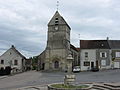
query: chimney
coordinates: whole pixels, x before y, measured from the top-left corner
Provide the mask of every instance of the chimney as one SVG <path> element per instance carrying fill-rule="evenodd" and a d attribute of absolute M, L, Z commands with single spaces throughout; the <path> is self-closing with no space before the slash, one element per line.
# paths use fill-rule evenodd
<path fill-rule="evenodd" d="M 10 46 L 13 48 L 14 48 L 14 45 Z"/>

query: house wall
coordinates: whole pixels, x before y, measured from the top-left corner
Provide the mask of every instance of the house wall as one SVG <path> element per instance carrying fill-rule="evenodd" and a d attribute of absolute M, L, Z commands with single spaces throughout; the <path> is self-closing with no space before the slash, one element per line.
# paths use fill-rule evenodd
<path fill-rule="evenodd" d="M 112 63 L 111 64 L 112 68 L 120 68 L 120 57 L 116 57 L 116 52 L 120 52 L 120 49 L 113 49 L 111 50 L 112 54 L 111 52 L 111 57 L 112 61 L 111 59 Z M 117 63 L 117 67 L 116 65 Z"/>
<path fill-rule="evenodd" d="M 23 70 L 23 66 L 24 65 L 25 68 L 25 60 L 23 58 L 23 65 L 22 64 L 22 57 L 19 57 L 21 56 L 17 54 L 13 51 L 15 50 L 10 49 L 1 56 L 0 57 L 0 61 L 3 60 L 4 60 L 4 64 L 1 64 L 0 66 L 2 67 L 11 66 L 12 68 L 16 68 L 20 70 Z M 14 65 L 14 60 L 18 60 L 18 65 Z M 11 61 L 11 65 L 10 63 Z"/>
<path fill-rule="evenodd" d="M 111 68 L 111 50 L 109 49 L 97 49 L 96 51 L 97 53 L 96 54 L 98 62 L 99 68 L 102 69 L 106 69 Z M 106 57 L 101 57 L 100 54 L 102 52 L 106 52 Z M 102 60 L 105 60 L 106 61 L 106 65 L 102 65 Z"/>
<path fill-rule="evenodd" d="M 93 50 L 87 49 L 81 49 L 80 53 L 80 57 L 81 67 L 81 71 L 88 70 L 92 69 L 91 68 L 91 62 L 94 62 L 94 66 L 96 66 L 96 50 L 91 49 Z M 84 66 L 84 62 L 90 62 L 90 65 L 88 66 Z M 88 58 L 85 58 L 85 52 L 88 52 Z"/>

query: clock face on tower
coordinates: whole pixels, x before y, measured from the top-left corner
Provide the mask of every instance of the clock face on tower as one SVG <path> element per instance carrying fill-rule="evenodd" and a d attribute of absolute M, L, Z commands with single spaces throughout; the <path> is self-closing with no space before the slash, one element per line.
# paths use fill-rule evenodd
<path fill-rule="evenodd" d="M 55 26 L 55 30 L 58 30 L 58 26 Z"/>

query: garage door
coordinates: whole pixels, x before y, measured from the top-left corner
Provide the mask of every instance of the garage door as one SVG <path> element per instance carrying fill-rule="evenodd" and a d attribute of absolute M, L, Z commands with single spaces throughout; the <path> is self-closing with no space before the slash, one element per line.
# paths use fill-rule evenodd
<path fill-rule="evenodd" d="M 120 66 L 119 62 L 114 62 L 114 68 L 120 68 Z"/>

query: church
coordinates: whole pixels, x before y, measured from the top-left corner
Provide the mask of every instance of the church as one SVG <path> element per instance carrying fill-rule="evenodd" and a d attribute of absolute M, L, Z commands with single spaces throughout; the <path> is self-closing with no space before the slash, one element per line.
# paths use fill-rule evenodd
<path fill-rule="evenodd" d="M 38 57 L 38 70 L 49 70 L 51 71 L 56 70 L 61 71 L 65 71 L 67 67 L 67 62 L 66 57 L 67 59 L 68 54 L 71 54 L 74 59 L 73 60 L 72 65 L 73 67 L 76 66 L 80 65 L 79 56 L 79 50 L 74 46 L 70 43 L 70 35 L 71 29 L 70 27 L 65 20 L 60 14 L 57 10 L 50 21 L 49 21 L 48 25 L 47 40 L 47 44 L 45 49 Z"/>

